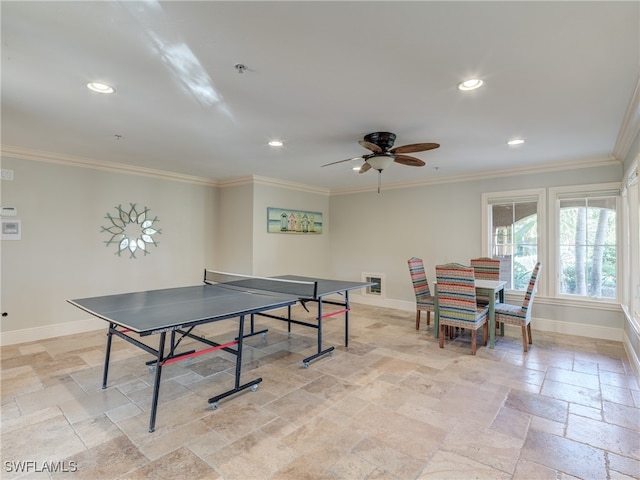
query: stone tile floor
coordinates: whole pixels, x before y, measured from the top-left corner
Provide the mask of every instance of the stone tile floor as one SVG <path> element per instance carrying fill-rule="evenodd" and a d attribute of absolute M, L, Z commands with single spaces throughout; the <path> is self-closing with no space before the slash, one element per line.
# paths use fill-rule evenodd
<path fill-rule="evenodd" d="M 283 322 L 267 319 L 257 321 L 270 329 L 266 336 L 246 339 L 243 383 L 259 376 L 264 379 L 255 393 L 249 390 L 220 401 L 217 411 L 212 410 L 206 399 L 233 386 L 234 357 L 224 351 L 165 366 L 155 432 L 148 433 L 153 374 L 144 363 L 152 357 L 120 339 L 114 338 L 108 388 L 101 390 L 106 332 L 97 331 L 1 348 L 1 478 L 129 479 L 411 479 L 640 479 L 640 386 L 621 343 L 533 331 L 534 344 L 526 354 L 522 350 L 519 330 L 507 328 L 506 337 L 497 337 L 495 350 L 480 346 L 476 356 L 470 356 L 470 334 L 463 334 L 439 349 L 430 327 L 415 331 L 414 313 L 354 304 L 351 312 L 349 348 L 344 348 L 344 326 L 340 316 L 324 320 L 324 345 L 337 345 L 334 355 L 321 357 L 304 369 L 301 360 L 316 351 L 315 330 L 294 325 L 290 337 Z M 227 321 L 201 328 L 199 332 L 220 342 L 232 340 L 237 323 Z M 295 314 L 309 316 L 302 309 Z"/>

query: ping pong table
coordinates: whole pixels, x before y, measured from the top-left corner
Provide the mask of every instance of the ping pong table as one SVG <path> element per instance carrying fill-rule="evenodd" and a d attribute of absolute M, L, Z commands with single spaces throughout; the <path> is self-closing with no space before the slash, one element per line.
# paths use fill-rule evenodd
<path fill-rule="evenodd" d="M 317 329 L 317 352 L 302 361 L 306 369 L 310 361 L 332 352 L 335 347 L 322 348 L 322 319 L 343 314 L 345 321 L 345 346 L 348 346 L 349 291 L 372 285 L 371 283 L 320 279 L 291 275 L 275 277 L 257 277 L 205 270 L 203 285 L 198 285 L 68 300 L 69 303 L 109 323 L 104 367 L 102 389 L 107 388 L 107 384 L 112 340 L 114 335 L 138 347 L 156 358 L 145 363 L 155 371 L 149 426 L 149 432 L 155 431 L 162 367 L 173 363 L 220 350 L 233 354 L 236 358 L 234 388 L 208 399 L 214 410 L 219 400 L 249 388 L 256 391 L 263 378 L 257 378 L 243 384 L 241 378 L 243 339 L 253 335 L 265 334 L 267 330 L 256 331 L 254 323 L 255 314 L 288 322 L 288 332 L 296 324 Z M 230 319 L 238 319 L 238 336 L 225 343 L 219 343 L 193 332 L 197 326 Z M 299 302 L 308 310 L 307 303 L 317 304 L 315 323 L 293 319 L 290 308 Z M 203 349 L 178 352 L 179 345 L 187 337 L 207 346 Z M 153 348 L 134 336 L 144 337 L 158 334 L 158 348 Z M 287 306 L 287 316 L 277 316 L 267 312 Z M 339 306 L 339 310 L 323 313 L 323 304 Z M 251 320 L 251 331 L 245 335 L 245 319 L 248 315 Z M 341 296 L 339 300 L 324 298 L 336 295 Z M 167 333 L 169 338 L 167 349 Z"/>

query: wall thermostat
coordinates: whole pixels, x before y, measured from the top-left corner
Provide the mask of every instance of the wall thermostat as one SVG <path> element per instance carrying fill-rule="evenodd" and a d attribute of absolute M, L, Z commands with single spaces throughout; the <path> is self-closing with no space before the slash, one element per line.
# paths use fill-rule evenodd
<path fill-rule="evenodd" d="M 1 216 L 16 216 L 17 214 L 17 208 L 15 207 L 3 207 L 5 206 L 1 207 Z"/>

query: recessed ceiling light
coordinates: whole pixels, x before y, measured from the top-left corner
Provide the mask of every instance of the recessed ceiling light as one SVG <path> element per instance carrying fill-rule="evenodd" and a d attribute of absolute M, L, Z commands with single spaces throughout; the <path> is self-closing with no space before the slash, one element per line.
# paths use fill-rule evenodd
<path fill-rule="evenodd" d="M 526 141 L 523 139 L 521 139 L 517 138 L 519 139 L 514 139 L 507 141 L 507 145 L 513 146 L 522 144 Z"/>
<path fill-rule="evenodd" d="M 91 90 L 95 92 L 108 94 L 116 92 L 115 91 L 115 89 L 111 86 L 110 85 L 99 82 L 91 82 L 87 84 L 87 87 Z"/>
<path fill-rule="evenodd" d="M 483 81 L 479 79 L 470 79 L 463 82 L 458 85 L 458 88 L 463 91 L 467 91 L 476 89 L 483 85 Z"/>
<path fill-rule="evenodd" d="M 360 171 L 361 167 L 362 166 L 353 166 L 352 169 L 354 171 Z"/>
<path fill-rule="evenodd" d="M 268 142 L 269 145 L 275 147 L 279 147 L 283 146 L 283 142 L 278 140 L 273 140 Z"/>

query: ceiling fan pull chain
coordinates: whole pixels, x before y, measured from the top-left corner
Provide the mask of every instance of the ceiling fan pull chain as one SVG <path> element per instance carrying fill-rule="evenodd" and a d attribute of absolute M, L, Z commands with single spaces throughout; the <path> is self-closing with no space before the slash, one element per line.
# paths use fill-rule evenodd
<path fill-rule="evenodd" d="M 378 173 L 378 193 L 380 193 L 381 183 L 381 170 L 379 170 Z"/>

